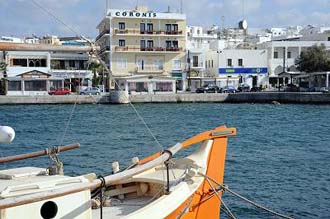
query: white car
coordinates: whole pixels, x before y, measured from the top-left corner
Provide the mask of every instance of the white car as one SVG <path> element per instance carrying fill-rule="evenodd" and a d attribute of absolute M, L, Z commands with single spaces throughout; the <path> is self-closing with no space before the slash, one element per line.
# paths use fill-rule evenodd
<path fill-rule="evenodd" d="M 96 87 L 90 87 L 86 88 L 80 91 L 80 95 L 100 95 L 101 93 L 100 89 Z"/>

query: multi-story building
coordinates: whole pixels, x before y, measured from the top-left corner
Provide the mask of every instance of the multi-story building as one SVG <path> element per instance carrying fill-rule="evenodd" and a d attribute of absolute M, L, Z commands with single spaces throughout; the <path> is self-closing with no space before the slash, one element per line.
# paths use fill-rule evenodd
<path fill-rule="evenodd" d="M 267 54 L 266 50 L 246 49 L 225 49 L 220 51 L 212 51 L 207 54 L 206 67 L 207 71 L 211 72 L 215 75 L 214 79 L 212 83 L 216 82 L 219 87 L 232 86 L 237 88 L 241 84 L 246 84 L 251 87 L 264 87 L 267 85 L 268 79 L 267 75 L 268 71 L 267 64 Z"/>
<path fill-rule="evenodd" d="M 299 57 L 302 51 L 306 51 L 309 48 L 315 45 L 320 45 L 322 44 L 326 46 L 326 48 L 330 48 L 330 41 L 273 41 L 271 42 L 267 42 L 263 44 L 258 46 L 261 49 L 266 49 L 267 53 L 267 63 L 269 74 L 269 84 L 271 87 L 275 87 L 279 84 L 284 84 L 289 83 L 291 79 L 290 77 L 284 78 L 278 75 L 283 72 L 290 72 L 292 75 L 301 73 L 296 69 L 296 61 Z"/>
<path fill-rule="evenodd" d="M 207 74 L 206 69 L 206 61 L 205 63 L 207 53 L 210 49 L 210 44 L 217 40 L 217 34 L 216 32 L 218 28 L 215 26 L 208 31 L 204 31 L 202 27 L 196 26 L 188 26 L 187 29 L 187 46 L 186 46 L 188 61 L 190 61 L 189 70 L 190 70 L 187 75 L 190 88 L 193 91 L 202 85 L 204 80 L 208 80 L 213 75 Z"/>
<path fill-rule="evenodd" d="M 152 90 L 174 92 L 172 88 L 185 89 L 185 82 L 186 78 L 185 74 L 186 28 L 186 15 L 178 13 L 160 13 L 148 10 L 146 6 L 140 6 L 133 10 L 121 10 L 113 9 L 109 10 L 106 16 L 97 27 L 99 30 L 99 35 L 96 39 L 96 44 L 101 47 L 100 54 L 103 59 L 108 65 L 115 79 L 122 84 L 126 84 L 130 91 L 137 91 L 154 92 Z M 162 82 L 161 78 L 167 79 L 168 77 L 177 78 L 176 86 L 170 86 L 167 81 Z M 153 90 L 149 84 L 153 76 Z M 133 82 L 138 75 L 139 81 Z M 128 79 L 131 79 L 129 84 L 127 84 Z"/>
<path fill-rule="evenodd" d="M 90 47 L 68 46 L 42 45 L 40 44 L 26 44 L 0 43 L 0 51 L 3 50 L 1 55 L 6 64 L 6 69 L 7 93 L 9 95 L 34 95 L 47 94 L 48 91 L 53 88 L 61 88 L 65 87 L 71 89 L 71 91 L 76 91 L 80 85 L 86 85 L 92 78 L 92 72 L 88 69 L 89 55 Z"/>

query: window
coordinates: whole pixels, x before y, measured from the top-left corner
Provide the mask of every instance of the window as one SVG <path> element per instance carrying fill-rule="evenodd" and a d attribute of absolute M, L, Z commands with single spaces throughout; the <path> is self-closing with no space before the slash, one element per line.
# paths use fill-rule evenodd
<path fill-rule="evenodd" d="M 173 67 L 176 71 L 177 70 L 181 69 L 181 60 L 174 60 L 173 63 Z"/>
<path fill-rule="evenodd" d="M 172 46 L 172 42 L 168 40 L 166 40 L 166 48 L 171 48 Z"/>
<path fill-rule="evenodd" d="M 145 61 L 142 59 L 138 59 L 137 61 L 137 65 L 139 70 L 144 70 Z"/>
<path fill-rule="evenodd" d="M 166 32 L 170 32 L 171 30 L 171 24 L 166 24 Z"/>
<path fill-rule="evenodd" d="M 149 32 L 153 32 L 153 24 L 152 23 L 148 23 L 147 26 L 147 31 Z"/>
<path fill-rule="evenodd" d="M 153 40 L 148 40 L 147 43 L 147 48 L 153 48 L 154 47 L 154 43 Z"/>
<path fill-rule="evenodd" d="M 173 87 L 172 82 L 156 82 L 156 91 L 170 92 L 173 91 Z"/>
<path fill-rule="evenodd" d="M 328 37 L 328 41 L 330 41 L 330 37 Z"/>
<path fill-rule="evenodd" d="M 178 31 L 178 24 L 173 24 L 172 27 L 173 32 L 174 31 Z"/>
<path fill-rule="evenodd" d="M 207 63 L 207 61 L 205 61 L 205 68 L 208 68 Z"/>
<path fill-rule="evenodd" d="M 12 59 L 12 63 L 11 61 L 12 65 L 10 66 L 16 66 L 27 67 L 27 59 Z"/>
<path fill-rule="evenodd" d="M 208 60 L 208 67 L 210 68 L 211 67 L 210 62 L 210 60 Z"/>
<path fill-rule="evenodd" d="M 154 64 L 157 70 L 163 70 L 163 60 L 159 59 L 157 60 L 156 61 L 155 59 Z"/>
<path fill-rule="evenodd" d="M 172 41 L 173 46 L 174 48 L 178 48 L 178 41 Z"/>
<path fill-rule="evenodd" d="M 75 61 L 73 60 L 69 60 L 69 66 L 70 68 L 74 68 L 75 66 Z"/>
<path fill-rule="evenodd" d="M 25 89 L 25 91 L 47 91 L 46 85 L 46 81 L 44 80 L 37 80 L 33 81 L 24 81 Z"/>
<path fill-rule="evenodd" d="M 21 81 L 9 81 L 8 84 L 8 91 L 21 91 Z"/>
<path fill-rule="evenodd" d="M 274 59 L 278 59 L 278 51 L 274 51 Z"/>
<path fill-rule="evenodd" d="M 146 29 L 145 23 L 140 23 L 140 32 L 144 32 Z"/>
<path fill-rule="evenodd" d="M 123 58 L 118 58 L 117 61 L 117 69 L 127 69 L 127 59 Z"/>
<path fill-rule="evenodd" d="M 287 58 L 290 59 L 291 59 L 291 52 L 289 50 L 287 53 Z"/>
<path fill-rule="evenodd" d="M 242 68 L 243 64 L 243 59 L 238 59 L 238 66 L 241 66 Z"/>
<path fill-rule="evenodd" d="M 62 85 L 62 81 L 60 80 L 54 80 L 50 81 L 50 90 L 59 89 L 63 88 Z"/>
<path fill-rule="evenodd" d="M 119 40 L 119 45 L 120 47 L 124 47 L 125 45 L 125 40 Z"/>
<path fill-rule="evenodd" d="M 125 30 L 125 23 L 124 22 L 120 22 L 119 25 L 119 30 Z"/>
<path fill-rule="evenodd" d="M 143 50 L 146 46 L 146 44 L 145 40 L 141 40 L 140 43 L 141 50 L 142 48 Z"/>
<path fill-rule="evenodd" d="M 198 67 L 198 56 L 193 56 L 193 67 Z"/>
<path fill-rule="evenodd" d="M 232 66 L 232 59 L 227 59 L 227 66 Z"/>
<path fill-rule="evenodd" d="M 46 59 L 29 59 L 29 67 L 47 67 L 47 64 Z"/>
<path fill-rule="evenodd" d="M 215 61 L 211 60 L 211 65 L 212 69 L 214 66 L 214 62 Z"/>

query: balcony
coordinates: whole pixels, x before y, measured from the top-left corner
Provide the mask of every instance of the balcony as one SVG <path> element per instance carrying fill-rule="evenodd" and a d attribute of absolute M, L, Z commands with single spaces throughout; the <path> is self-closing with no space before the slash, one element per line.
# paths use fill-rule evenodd
<path fill-rule="evenodd" d="M 101 54 L 105 52 L 110 52 L 110 46 L 105 46 L 107 47 L 103 47 L 99 52 L 99 54 Z"/>
<path fill-rule="evenodd" d="M 164 73 L 164 71 L 163 67 L 153 66 L 144 66 L 143 70 L 142 68 L 137 68 L 136 73 L 141 74 L 146 74 L 150 73 L 155 74 L 160 74 Z"/>
<path fill-rule="evenodd" d="M 173 53 L 177 53 L 185 51 L 182 49 L 184 48 L 174 47 L 143 47 L 145 48 L 130 46 L 124 46 L 126 47 L 117 46 L 116 48 L 115 46 L 115 51 L 118 52 L 149 52 L 158 53 L 158 52 L 162 53 L 166 52 Z"/>
<path fill-rule="evenodd" d="M 156 30 L 143 30 L 145 31 L 137 30 L 129 30 L 127 29 L 123 30 L 115 29 L 115 34 L 118 35 L 158 35 L 156 36 L 162 35 L 166 36 L 171 35 L 169 36 L 173 35 L 174 36 L 183 35 L 183 31 L 174 31 Z"/>
<path fill-rule="evenodd" d="M 191 66 L 191 68 L 196 69 L 203 68 L 204 66 L 203 67 L 203 62 L 197 63 L 198 62 L 193 62 Z"/>
<path fill-rule="evenodd" d="M 110 30 L 105 30 L 103 31 L 97 36 L 95 41 L 97 41 L 105 35 L 108 34 L 110 34 Z"/>

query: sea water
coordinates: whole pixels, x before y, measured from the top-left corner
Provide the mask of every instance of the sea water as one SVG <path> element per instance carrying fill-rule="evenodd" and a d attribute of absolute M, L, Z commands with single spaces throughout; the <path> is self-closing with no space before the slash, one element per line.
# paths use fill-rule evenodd
<path fill-rule="evenodd" d="M 237 136 L 229 139 L 225 172 L 225 183 L 233 190 L 259 203 L 277 211 L 299 218 L 330 218 L 330 105 L 283 105 L 239 104 L 143 104 L 135 106 L 148 125 L 160 144 L 159 146 L 129 105 L 30 105 L 0 106 L 0 125 L 10 125 L 16 130 L 16 138 L 13 143 L 0 145 L 0 157 L 36 151 L 55 145 L 78 142 L 82 145 L 80 149 L 60 154 L 65 167 L 65 173 L 69 175 L 77 175 L 92 172 L 105 175 L 111 173 L 111 163 L 118 160 L 122 168 L 129 165 L 131 158 L 137 156 L 141 158 L 182 141 L 198 133 L 224 124 L 229 127 L 237 127 Z M 275 218 L 225 193 L 223 197 L 235 215 L 239 218 Z M 47 157 L 43 157 L 1 165 L 1 169 L 30 165 L 28 166 L 48 167 L 51 163 Z"/>

